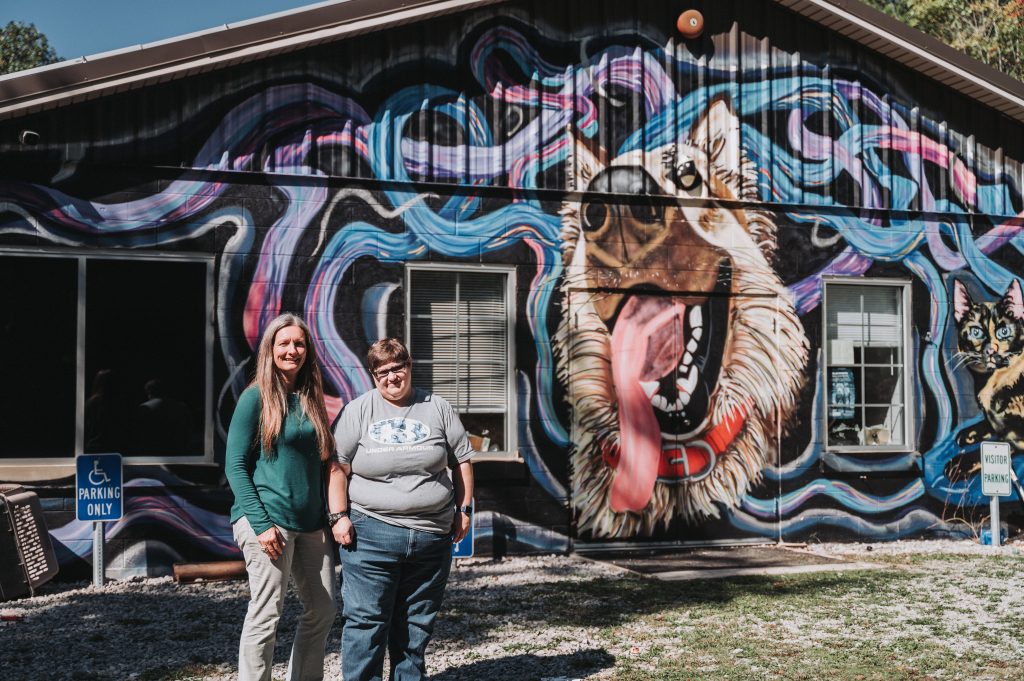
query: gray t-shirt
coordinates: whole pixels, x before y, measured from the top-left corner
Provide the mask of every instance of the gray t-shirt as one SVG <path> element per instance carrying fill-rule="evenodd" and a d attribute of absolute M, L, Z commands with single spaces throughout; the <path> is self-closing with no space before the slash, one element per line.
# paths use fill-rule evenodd
<path fill-rule="evenodd" d="M 458 415 L 448 402 L 439 396 L 416 389 L 410 404 L 400 407 L 385 400 L 376 388 L 349 402 L 344 408 L 336 426 L 337 462 L 351 465 L 352 473 L 349 483 L 349 498 L 352 508 L 392 524 L 444 535 L 450 531 L 454 512 L 454 492 L 448 469 L 469 460 L 474 454 Z"/>

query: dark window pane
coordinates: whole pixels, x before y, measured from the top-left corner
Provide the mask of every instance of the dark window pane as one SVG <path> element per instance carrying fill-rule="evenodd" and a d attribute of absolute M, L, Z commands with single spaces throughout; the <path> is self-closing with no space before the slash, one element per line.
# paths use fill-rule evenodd
<path fill-rule="evenodd" d="M 145 260 L 95 260 L 88 261 L 86 281 L 86 365 L 85 452 L 115 452 L 138 456 L 202 455 L 205 411 L 206 331 L 206 263 Z"/>
<path fill-rule="evenodd" d="M 482 452 L 495 452 L 504 451 L 505 447 L 504 437 L 505 423 L 505 415 L 501 413 L 472 413 L 459 415 L 474 450 Z"/>
<path fill-rule="evenodd" d="M 0 256 L 0 325 L 0 350 L 4 359 L 0 366 L 0 430 L 0 457 L 73 457 L 75 441 L 75 413 L 77 301 L 77 261 L 68 258 Z"/>
<path fill-rule="evenodd" d="M 893 369 L 881 367 L 870 367 L 864 369 L 865 379 L 865 394 L 862 401 L 866 404 L 892 404 L 901 405 L 903 400 L 903 387 L 899 368 Z"/>

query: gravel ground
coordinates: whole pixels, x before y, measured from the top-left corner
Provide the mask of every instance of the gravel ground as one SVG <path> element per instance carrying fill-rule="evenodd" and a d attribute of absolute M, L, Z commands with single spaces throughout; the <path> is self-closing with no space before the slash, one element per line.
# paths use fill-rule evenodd
<path fill-rule="evenodd" d="M 4 679 L 31 681 L 35 679 L 153 680 L 160 679 L 207 679 L 221 681 L 233 678 L 237 641 L 248 595 L 245 581 L 206 582 L 178 584 L 168 577 L 114 582 L 98 590 L 84 583 L 50 583 L 35 597 L 0 604 L 0 665 Z M 464 560 L 453 571 L 445 606 L 428 653 L 428 669 L 436 680 L 534 679 L 555 681 L 614 678 L 615 658 L 639 652 L 629 640 L 613 645 L 598 639 L 601 624 L 544 612 L 537 594 L 551 593 L 552 584 L 595 581 L 598 585 L 633 576 L 621 568 L 572 556 L 511 557 L 502 561 Z M 870 560 L 872 555 L 925 554 L 923 575 L 927 576 L 927 554 L 956 553 L 1024 555 L 1024 543 L 995 549 L 968 541 L 905 541 L 871 544 L 812 544 L 806 550 L 841 559 Z M 282 679 L 299 606 L 290 595 L 280 629 L 274 676 Z M 335 624 L 328 645 L 328 679 L 339 679 L 339 625 Z M 983 603 L 972 609 L 969 588 L 943 596 L 978 612 L 987 612 Z M 1017 583 L 1003 585 L 1013 597 L 1010 607 L 1021 607 L 1024 578 Z M 950 588 L 940 574 L 922 584 L 925 589 Z M 797 629 L 803 624 L 781 622 L 780 627 Z M 970 646 L 970 631 L 965 631 L 964 648 Z M 970 629 L 985 627 L 985 621 L 976 621 Z"/>
<path fill-rule="evenodd" d="M 874 543 L 821 543 L 805 545 L 806 550 L 825 556 L 841 557 L 854 557 L 858 559 L 869 560 L 872 555 L 934 554 L 983 555 L 1024 555 L 1024 538 L 1013 538 L 1002 546 L 998 547 L 983 545 L 971 540 L 902 540 Z"/>

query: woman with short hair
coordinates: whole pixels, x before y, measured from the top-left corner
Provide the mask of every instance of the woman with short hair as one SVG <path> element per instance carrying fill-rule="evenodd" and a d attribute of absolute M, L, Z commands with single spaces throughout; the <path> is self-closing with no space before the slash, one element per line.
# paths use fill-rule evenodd
<path fill-rule="evenodd" d="M 341 544 L 343 621 L 342 642 L 342 676 L 345 681 L 381 680 L 386 645 L 390 661 L 390 680 L 407 681 L 425 678 L 425 651 L 440 607 L 451 566 L 452 543 L 460 541 L 469 529 L 473 490 L 472 449 L 457 413 L 443 397 L 412 387 L 411 359 L 405 346 L 394 337 L 374 342 L 366 357 L 376 388 L 345 405 L 336 427 L 337 455 L 329 476 L 329 521 L 335 538 Z"/>
<path fill-rule="evenodd" d="M 239 681 L 270 681 L 277 630 L 290 577 L 304 609 L 297 626 L 288 667 L 288 681 L 322 680 L 326 639 L 336 614 L 333 562 L 325 529 L 325 465 L 335 446 L 324 402 L 322 378 L 307 324 L 295 314 L 282 314 L 267 325 L 258 348 L 255 381 L 239 396 L 228 432 L 225 472 L 236 499 L 230 511 L 234 537 L 245 558 L 251 596 L 241 635 L 239 654 Z"/>

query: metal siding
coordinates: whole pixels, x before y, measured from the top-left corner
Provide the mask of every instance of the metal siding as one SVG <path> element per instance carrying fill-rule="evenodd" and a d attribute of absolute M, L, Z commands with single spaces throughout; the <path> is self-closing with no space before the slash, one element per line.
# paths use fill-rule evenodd
<path fill-rule="evenodd" d="M 546 132 L 561 111 L 540 105 L 541 95 L 588 99 L 596 109 L 596 125 L 585 142 L 615 159 L 630 135 L 639 135 L 638 158 L 652 162 L 647 101 L 662 94 L 615 84 L 639 53 L 641 82 L 663 68 L 677 95 L 666 111 L 668 141 L 685 142 L 709 105 L 706 87 L 723 84 L 745 126 L 740 146 L 726 149 L 724 171 L 733 170 L 760 135 L 771 143 L 756 170 L 768 196 L 745 197 L 737 210 L 764 211 L 793 250 L 772 252 L 787 290 L 774 310 L 806 279 L 815 285 L 836 256 L 811 238 L 834 239 L 838 228 L 802 221 L 806 216 L 836 218 L 850 237 L 872 230 L 879 241 L 895 240 L 900 229 L 882 234 L 881 224 L 914 230 L 933 218 L 900 224 L 907 214 L 927 209 L 923 189 L 956 208 L 963 203 L 945 167 L 923 160 L 921 135 L 952 153 L 969 168 L 1022 181 L 1020 124 L 914 71 L 907 59 L 891 62 L 864 48 L 883 45 L 868 31 L 843 37 L 766 0 L 723 0 L 706 6 L 709 30 L 701 40 L 685 41 L 674 32 L 675 3 L 636 0 L 562 3 L 534 0 L 507 5 L 500 16 L 489 10 L 432 19 L 374 34 L 325 44 L 184 78 L 166 75 L 167 83 L 102 97 L 0 126 L 0 140 L 10 140 L 22 126 L 38 127 L 45 141 L 35 153 L 0 142 L 5 171 L 28 183 L 101 204 L 119 202 L 130 194 L 149 198 L 178 180 L 192 207 L 225 184 L 223 225 L 166 246 L 219 254 L 223 347 L 246 348 L 253 312 L 265 312 L 259 287 L 281 286 L 280 306 L 302 308 L 310 297 L 337 295 L 332 341 L 347 347 L 357 359 L 331 357 L 328 370 L 359 361 L 367 290 L 400 279 L 403 262 L 431 260 L 468 266 L 494 262 L 520 267 L 516 365 L 531 392 L 523 400 L 551 399 L 558 409 L 536 415 L 522 427 L 540 443 L 532 472 L 551 466 L 556 485 L 537 476 L 513 491 L 518 500 L 539 498 L 538 509 L 524 512 L 524 523 L 557 516 L 566 525 L 567 445 L 542 429 L 568 412 L 558 377 L 537 358 L 558 340 L 541 341 L 559 322 L 561 288 L 542 301 L 529 298 L 561 272 L 557 239 L 548 233 L 515 242 L 513 231 L 540 227 L 510 215 L 474 248 L 467 234 L 496 207 L 536 205 L 552 225 L 565 204 L 585 197 L 565 194 L 567 178 L 581 175 L 583 161 L 573 156 L 564 165 L 541 156 L 583 136 L 576 111 L 565 128 Z M 502 53 L 503 70 L 487 65 L 500 86 L 477 82 L 467 57 L 481 30 L 501 24 L 540 56 L 576 78 L 560 90 L 538 70 L 520 75 L 512 57 Z M 519 130 L 534 130 L 523 149 L 504 143 L 493 151 L 500 170 L 489 177 L 471 159 L 478 141 L 467 133 L 466 113 L 442 125 L 441 104 L 473 103 L 498 142 L 510 142 Z M 677 518 L 673 527 L 654 531 L 670 539 L 753 534 L 722 519 L 688 525 Z M 816 346 L 822 336 L 819 303 L 811 299 L 799 317 L 812 347 L 804 393 L 813 393 Z M 902 112 L 911 136 L 898 129 L 882 139 L 868 139 L 874 128 L 887 126 L 868 101 L 872 96 Z M 888 172 L 919 185 L 906 210 L 893 211 L 892 192 L 875 191 Z M 764 483 L 776 506 L 764 524 L 781 535 L 782 502 L 804 484 L 780 479 Z M 331 135 L 375 135 L 400 116 L 409 116 L 405 127 L 386 130 L 385 143 L 365 154 Z M 1021 208 L 1019 192 L 975 218 L 976 236 Z M 919 470 L 880 472 L 865 486 L 895 495 Z M 908 277 L 901 253 L 885 251 L 861 272 Z M 798 457 L 807 444 L 802 431 L 770 452 L 772 466 Z M 818 462 L 800 474 L 841 486 L 861 483 Z M 221 202 L 160 225 L 160 230 L 204 225 Z M 269 238 L 279 232 L 297 237 L 294 258 L 259 271 L 260 261 L 288 254 L 287 247 Z M 603 59 L 616 60 L 621 71 L 602 70 L 601 93 L 585 94 L 586 79 Z M 344 241 L 343 228 L 367 235 L 355 254 L 329 249 Z M 368 121 L 358 121 L 333 108 L 345 96 L 364 108 Z M 819 79 L 828 99 L 823 104 L 805 87 L 784 95 L 790 78 L 808 87 Z M 408 235 L 424 236 L 421 252 L 381 244 Z M 946 292 L 922 285 L 921 305 L 944 306 Z M 287 161 L 307 136 L 312 144 L 307 166 Z M 311 281 L 321 261 L 344 272 L 342 278 Z M 407 150 L 421 143 L 426 150 L 422 166 L 406 167 Z M 387 317 L 386 330 L 403 326 L 394 306 L 370 311 Z M 225 150 L 236 172 L 207 172 Z M 806 430 L 813 417 L 809 400 L 796 415 Z M 644 202 L 619 194 L 609 199 L 624 209 Z M 839 505 L 819 498 L 807 504 L 812 513 Z M 56 174 L 81 162 L 81 171 L 65 183 Z M 685 263 L 659 269 L 663 280 L 685 270 Z M 296 207 L 312 209 L 300 234 Z M 714 195 L 699 207 L 727 212 Z M 820 158 L 810 152 L 817 136 L 825 147 Z M 692 291 L 666 288 L 662 293 L 680 298 Z M 487 208 L 462 212 L 471 198 Z M 872 510 L 856 517 L 868 524 L 878 517 Z M 849 105 L 850 122 L 832 112 Z M 548 170 L 514 174 L 548 162 Z M 413 184 L 393 182 L 407 170 Z M 302 88 L 303 98 L 290 97 L 290 87 Z M 928 321 L 914 327 L 924 339 Z M 956 276 L 975 277 L 965 266 Z M 412 147 L 390 144 L 399 137 Z"/>
<path fill-rule="evenodd" d="M 403 63 L 402 77 L 424 91 L 421 100 L 427 102 L 426 82 L 440 82 L 431 70 L 447 41 L 439 36 L 471 31 L 473 16 L 461 14 L 394 28 L 384 33 L 328 44 L 164 84 L 96 99 L 86 117 L 95 120 L 91 131 L 83 127 L 80 106 L 69 126 L 81 136 L 74 143 L 88 145 L 90 140 L 117 140 L 137 162 L 145 163 L 146 152 L 135 150 L 157 117 L 159 128 L 170 131 L 202 114 L 210 103 L 226 101 L 249 88 L 306 73 L 326 81 L 352 82 L 357 89 L 381 89 L 390 81 L 385 76 L 392 64 Z M 723 4 L 721 16 L 735 18 L 718 24 L 727 30 L 710 35 L 712 59 L 698 51 L 696 66 L 690 73 L 678 73 L 676 87 L 683 93 L 705 87 L 725 72 L 738 93 L 745 83 L 757 88 L 756 78 L 783 77 L 804 79 L 818 74 L 830 82 L 838 72 L 848 79 L 850 70 L 869 65 L 876 78 L 884 73 L 885 98 L 896 104 L 916 91 L 922 79 L 902 64 L 881 65 L 875 57 L 866 57 L 863 48 L 878 49 L 879 37 L 857 30 L 848 38 L 832 33 L 806 18 L 792 15 L 769 0 L 763 0 L 739 12 L 736 3 Z M 540 23 L 569 41 L 586 38 L 588 44 L 625 29 L 644 34 L 648 26 L 669 20 L 672 14 L 656 3 L 569 3 L 552 7 L 540 0 L 520 5 L 517 13 Z M 541 74 L 534 73 L 522 84 L 528 103 L 510 103 L 511 91 L 506 85 L 503 97 L 494 99 L 461 70 L 442 84 L 453 91 L 452 102 L 457 104 L 460 96 L 477 108 L 494 129 L 533 123 L 537 136 L 518 162 L 545 164 L 539 156 L 545 127 L 549 127 L 554 112 L 537 104 L 543 90 Z M 598 146 L 614 150 L 622 140 L 615 131 L 644 129 L 644 94 L 631 90 L 619 93 L 622 100 L 598 105 Z M 439 175 L 437 162 L 415 179 L 446 184 L 464 184 L 472 171 L 468 156 L 456 159 L 454 173 Z M 440 141 L 434 132 L 423 140 L 435 162 L 451 150 L 451 144 L 466 127 L 463 119 L 446 126 L 453 138 Z M 347 152 L 335 152 L 329 165 L 342 174 L 371 178 L 370 169 Z M 768 111 L 757 115 L 756 126 L 761 134 L 774 139 L 784 132 L 774 128 L 782 122 Z M 562 178 L 551 172 L 536 174 L 538 189 L 564 189 Z M 161 163 L 189 163 L 187 137 L 174 144 L 176 158 L 162 157 Z M 966 94 L 981 103 L 994 99 L 987 90 L 968 85 Z M 609 93 L 617 90 L 607 69 L 600 87 Z M 410 129 L 427 125 L 429 117 L 411 114 Z M 926 75 L 944 77 L 937 66 L 921 62 Z M 688 51 L 694 47 L 675 37 L 669 47 Z M 834 135 L 831 116 L 817 116 L 826 121 L 823 134 Z M 828 199 L 837 188 L 827 183 L 820 190 Z M 504 166 L 509 148 L 501 147 L 497 161 Z M 409 64 L 423 64 L 418 75 L 410 76 Z M 486 181 L 487 185 L 503 182 L 500 174 Z M 795 169 L 802 175 L 806 161 L 798 160 Z M 781 49 L 778 44 L 799 45 L 799 50 Z M 677 140 L 685 137 L 687 130 L 676 129 Z M 399 155 L 386 160 L 396 168 Z M 803 202 L 805 197 L 798 191 L 793 200 Z M 271 95 L 263 109 L 275 106 Z M 262 158 L 252 169 L 264 167 Z M 934 96 L 934 90 L 926 87 L 927 96 Z M 717 13 L 708 13 L 712 24 Z M 909 66 L 921 61 L 911 58 Z M 804 108 L 805 119 L 812 113 Z"/>

